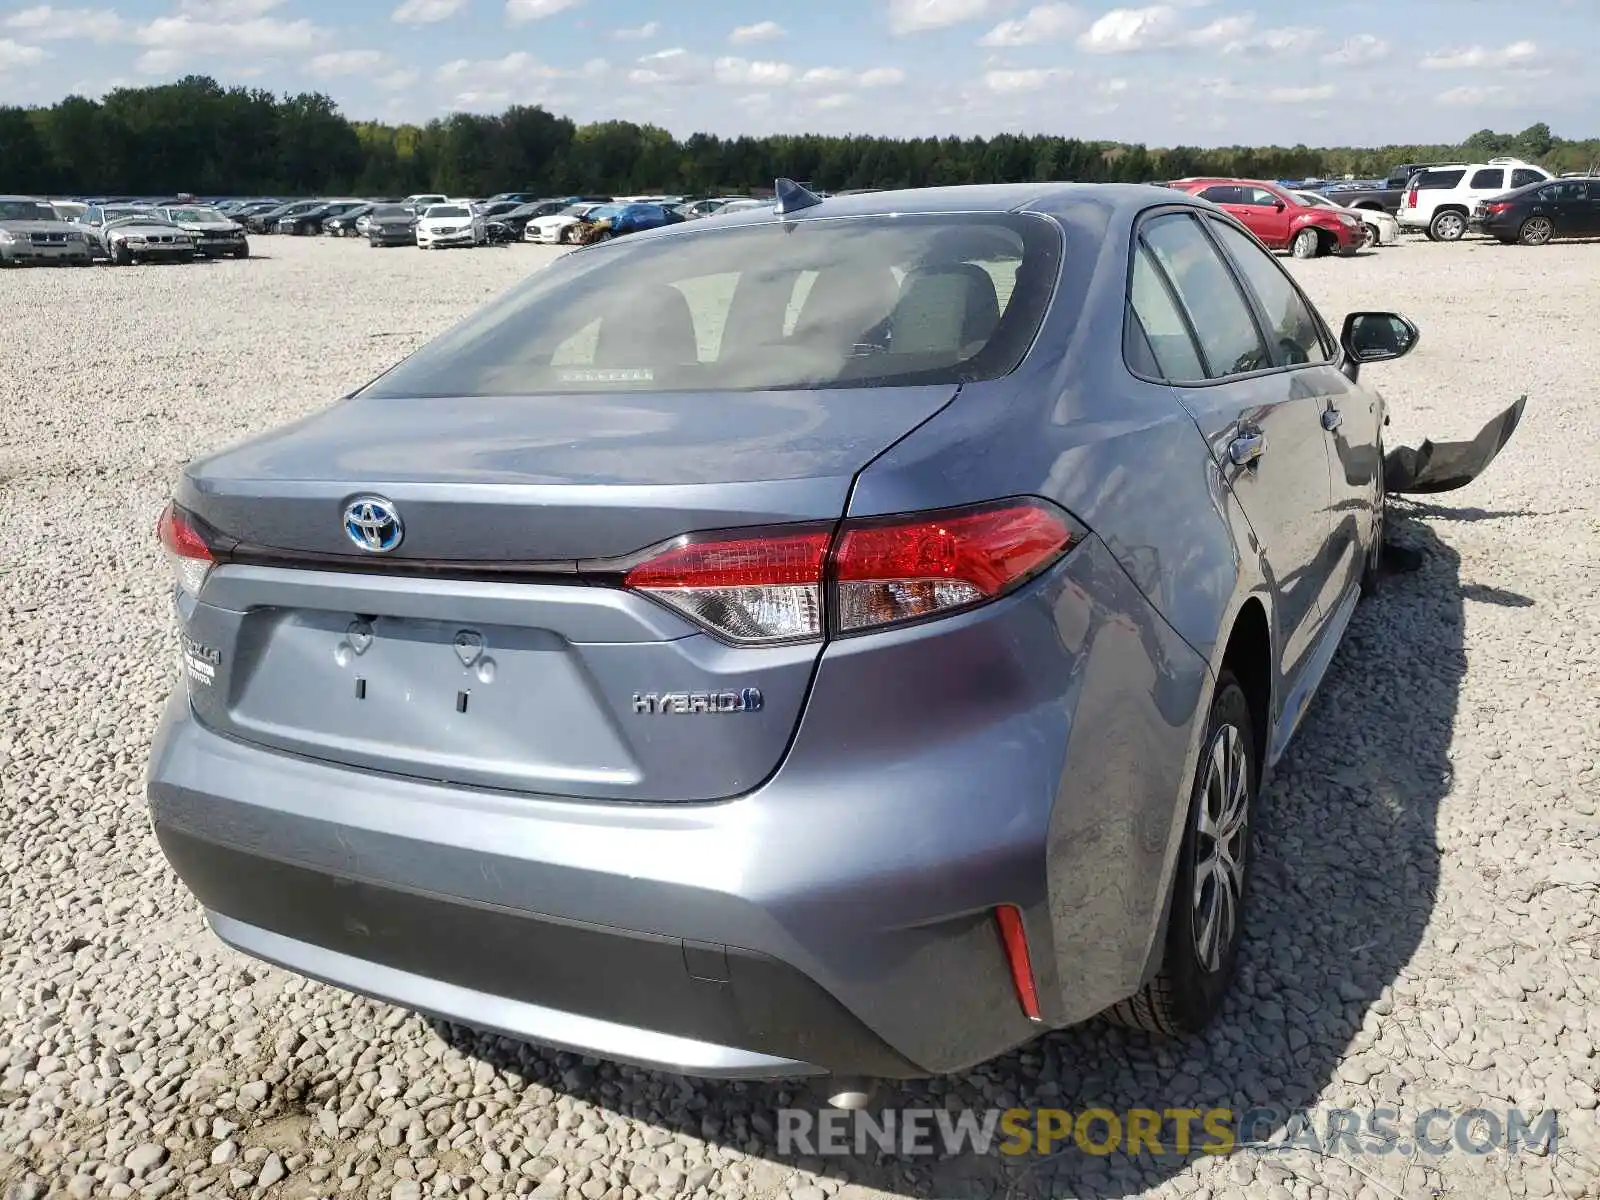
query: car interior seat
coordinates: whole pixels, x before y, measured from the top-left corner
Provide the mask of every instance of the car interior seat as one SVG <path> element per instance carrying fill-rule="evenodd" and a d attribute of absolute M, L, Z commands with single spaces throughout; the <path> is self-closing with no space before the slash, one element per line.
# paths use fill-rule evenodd
<path fill-rule="evenodd" d="M 993 334 L 1000 320 L 1000 308 L 992 275 L 982 267 L 972 263 L 963 262 L 920 267 L 906 273 L 892 317 L 893 353 L 937 356 L 951 363 L 963 361 L 979 351 Z"/>
<path fill-rule="evenodd" d="M 597 367 L 652 368 L 693 365 L 699 362 L 698 338 L 690 305 L 682 291 L 666 283 L 640 287 L 628 292 L 627 303 L 601 320 L 592 363 Z"/>

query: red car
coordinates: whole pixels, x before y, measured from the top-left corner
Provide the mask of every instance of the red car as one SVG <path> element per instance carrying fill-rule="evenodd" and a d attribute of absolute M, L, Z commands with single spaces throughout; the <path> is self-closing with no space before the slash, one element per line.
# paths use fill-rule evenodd
<path fill-rule="evenodd" d="M 1350 254 L 1367 243 L 1367 228 L 1357 215 L 1305 204 L 1274 183 L 1255 180 L 1219 178 L 1189 178 L 1171 182 L 1166 186 L 1211 201 L 1239 219 L 1270 249 L 1290 251 L 1296 258 L 1309 259 L 1325 253 Z"/>

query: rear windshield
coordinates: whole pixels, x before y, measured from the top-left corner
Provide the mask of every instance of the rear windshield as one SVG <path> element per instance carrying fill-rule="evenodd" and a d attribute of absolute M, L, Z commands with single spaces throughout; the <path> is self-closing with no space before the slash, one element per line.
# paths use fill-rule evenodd
<path fill-rule="evenodd" d="M 1055 224 L 1037 216 L 964 214 L 776 222 L 625 241 L 569 255 L 375 381 L 364 394 L 376 396 L 506 396 L 593 391 L 737 391 L 955 383 L 999 377 L 1017 368 L 1037 333 L 1060 271 L 1061 243 Z"/>
<path fill-rule="evenodd" d="M 1465 169 L 1456 170 L 1437 170 L 1425 171 L 1414 179 L 1412 186 L 1420 190 L 1451 189 L 1459 185 L 1465 176 Z"/>

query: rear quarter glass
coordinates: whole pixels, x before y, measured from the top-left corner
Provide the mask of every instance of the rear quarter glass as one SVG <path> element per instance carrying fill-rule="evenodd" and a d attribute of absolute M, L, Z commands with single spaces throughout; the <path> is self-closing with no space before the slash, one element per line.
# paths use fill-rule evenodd
<path fill-rule="evenodd" d="M 997 378 L 1016 369 L 1033 343 L 1058 283 L 1063 249 L 1057 223 L 1041 215 L 998 213 L 818 219 L 690 231 L 667 237 L 642 236 L 570 255 L 403 362 L 362 391 L 367 397 L 516 396 L 594 392 L 725 392 L 960 383 Z"/>

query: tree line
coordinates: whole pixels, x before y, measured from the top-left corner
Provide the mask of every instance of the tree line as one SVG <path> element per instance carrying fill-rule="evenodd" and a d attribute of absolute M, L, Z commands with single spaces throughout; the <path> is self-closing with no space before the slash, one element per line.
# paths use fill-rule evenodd
<path fill-rule="evenodd" d="M 868 136 L 779 135 L 724 138 L 698 132 L 680 141 L 664 129 L 617 120 L 583 125 L 535 106 L 514 106 L 497 115 L 459 113 L 418 126 L 352 121 L 324 94 L 275 95 L 265 90 L 222 86 L 208 77 L 192 76 L 165 86 L 116 89 L 98 101 L 72 95 L 50 107 L 0 107 L 0 192 L 59 195 L 195 193 L 201 195 L 399 195 L 429 191 L 466 195 L 518 190 L 552 194 L 654 192 L 725 194 L 767 188 L 781 174 L 830 190 L 1033 180 L 1150 181 L 1202 174 L 1267 178 L 1382 176 L 1395 163 L 1516 155 L 1556 171 L 1589 170 L 1600 163 L 1600 139 L 1572 140 L 1555 137 L 1544 123 L 1510 135 L 1483 129 L 1459 145 L 1396 145 L 1366 148 L 1142 146 L 1049 135 L 903 139 Z"/>

